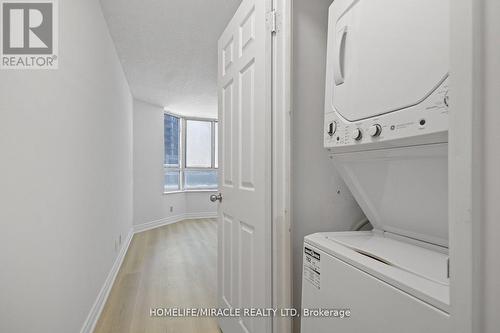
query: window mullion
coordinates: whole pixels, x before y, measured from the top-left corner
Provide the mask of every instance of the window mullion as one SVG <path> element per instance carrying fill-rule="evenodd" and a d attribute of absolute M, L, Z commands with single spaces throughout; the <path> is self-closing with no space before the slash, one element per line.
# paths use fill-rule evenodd
<path fill-rule="evenodd" d="M 181 183 L 180 187 L 183 192 L 185 188 L 185 181 L 184 171 L 186 164 L 186 122 L 185 118 L 181 118 L 181 134 L 180 138 L 181 142 L 181 152 L 182 158 L 180 174 L 180 183 Z"/>

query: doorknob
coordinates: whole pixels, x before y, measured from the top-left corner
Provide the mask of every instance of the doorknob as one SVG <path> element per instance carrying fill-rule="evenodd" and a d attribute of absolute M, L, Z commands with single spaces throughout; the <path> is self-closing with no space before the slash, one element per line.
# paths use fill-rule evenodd
<path fill-rule="evenodd" d="M 222 194 L 220 193 L 216 194 L 214 194 L 210 195 L 210 200 L 211 202 L 215 202 L 217 201 L 222 202 Z"/>

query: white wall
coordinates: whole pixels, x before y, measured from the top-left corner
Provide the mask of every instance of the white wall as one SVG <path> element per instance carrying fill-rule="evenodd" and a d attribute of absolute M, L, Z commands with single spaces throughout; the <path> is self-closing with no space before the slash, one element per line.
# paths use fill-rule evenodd
<path fill-rule="evenodd" d="M 482 235 L 482 252 L 480 256 L 483 260 L 482 274 L 484 279 L 481 283 L 483 293 L 481 309 L 484 333 L 491 333 L 498 332 L 500 325 L 499 311 L 500 307 L 500 266 L 498 256 L 500 252 L 500 223 L 499 219 L 500 215 L 499 199 L 500 195 L 500 155 L 499 151 L 500 141 L 500 114 L 498 100 L 498 94 L 500 90 L 500 46 L 497 39 L 500 34 L 500 22 L 498 18 L 500 14 L 500 2 L 491 0 L 485 0 L 484 5 L 484 17 L 481 21 L 483 25 L 482 29 L 484 48 L 484 58 L 480 60 L 483 65 L 482 83 L 483 93 L 479 92 L 484 108 L 483 127 L 484 133 L 482 137 L 484 162 L 482 170 L 483 189 L 482 198 L 484 199 L 483 208 L 484 227 Z"/>
<path fill-rule="evenodd" d="M 167 215 L 162 201 L 163 189 L 163 108 L 134 99 L 133 125 L 134 127 L 133 151 L 134 169 L 134 224 L 138 224 L 155 221 L 161 219 Z"/>
<path fill-rule="evenodd" d="M 210 192 L 204 191 L 200 192 L 185 193 L 186 197 L 186 216 L 190 216 L 194 217 L 201 216 L 214 216 L 217 212 L 218 203 L 213 203 L 209 200 L 209 196 L 214 193 L 217 193 L 217 191 Z"/>
<path fill-rule="evenodd" d="M 163 194 L 163 159 L 164 149 L 163 108 L 138 100 L 134 100 L 134 224 L 139 225 L 165 219 L 172 219 L 214 215 L 217 210 L 217 205 L 209 202 L 208 196 L 213 192 L 196 192 L 167 194 Z"/>
<path fill-rule="evenodd" d="M 0 332 L 45 332 L 58 333 L 79 332 L 119 252 L 115 245 L 120 235 L 124 241 L 132 226 L 132 98 L 97 0 L 60 1 L 60 69 L 53 71 L 0 71 L 0 328 Z"/>
<path fill-rule="evenodd" d="M 333 167 L 323 146 L 323 121 L 326 57 L 328 8 L 332 0 L 293 0 L 293 26 L 292 95 L 292 162 L 291 174 L 292 198 L 293 304 L 296 308 L 300 308 L 301 300 L 302 252 L 303 239 L 305 235 L 322 231 L 339 231 L 348 230 L 364 216 L 348 189 Z M 294 322 L 294 331 L 299 332 L 299 321 Z"/>

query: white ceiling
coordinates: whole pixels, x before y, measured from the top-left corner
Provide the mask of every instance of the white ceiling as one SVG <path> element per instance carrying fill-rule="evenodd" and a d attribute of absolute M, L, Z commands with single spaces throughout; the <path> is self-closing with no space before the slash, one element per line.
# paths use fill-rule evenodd
<path fill-rule="evenodd" d="M 207 117 L 217 117 L 217 40 L 242 0 L 101 0 L 102 8 L 133 94 L 137 98 L 150 103 L 161 106 L 174 113 L 185 115 Z"/>

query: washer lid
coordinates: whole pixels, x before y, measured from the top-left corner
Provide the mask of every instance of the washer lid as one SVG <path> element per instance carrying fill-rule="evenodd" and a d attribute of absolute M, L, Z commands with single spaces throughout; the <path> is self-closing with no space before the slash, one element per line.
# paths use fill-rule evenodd
<path fill-rule="evenodd" d="M 328 74 L 333 82 L 332 106 L 341 116 L 350 121 L 355 121 L 395 111 L 418 104 L 428 97 L 447 76 L 449 68 L 449 2 L 445 0 L 335 0 L 330 9 L 328 60 L 330 69 Z"/>
<path fill-rule="evenodd" d="M 359 232 L 330 232 L 313 234 L 305 237 L 305 246 L 309 244 L 387 283 L 447 312 L 450 310 L 448 269 L 448 255 L 405 242 L 400 241 L 386 237 L 383 233 L 357 231 Z M 321 257 L 321 260 L 329 260 Z"/>
<path fill-rule="evenodd" d="M 382 262 L 386 264 L 445 286 L 449 286 L 449 279 L 447 275 L 447 265 L 448 255 L 444 253 L 438 252 L 415 245 L 373 233 L 359 234 L 348 232 L 339 232 L 335 233 L 325 233 L 325 237 L 330 240 L 348 247 L 361 254 Z"/>
<path fill-rule="evenodd" d="M 375 229 L 389 232 L 444 247 L 448 247 L 448 219 L 447 144 L 428 145 L 340 154 L 333 154 L 333 160 L 335 165 L 357 201 Z"/>

